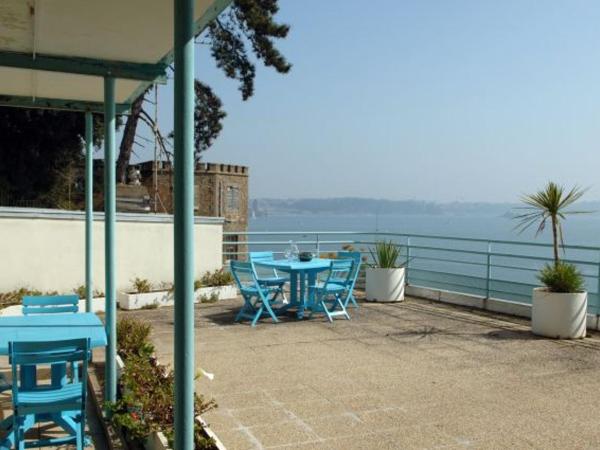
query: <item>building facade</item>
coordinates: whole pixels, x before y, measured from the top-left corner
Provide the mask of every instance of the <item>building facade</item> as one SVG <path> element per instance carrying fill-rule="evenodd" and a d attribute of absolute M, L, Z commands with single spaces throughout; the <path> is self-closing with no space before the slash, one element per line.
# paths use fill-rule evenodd
<path fill-rule="evenodd" d="M 221 217 L 225 218 L 224 232 L 245 232 L 248 228 L 249 197 L 248 184 L 249 171 L 247 166 L 211 163 L 197 163 L 195 170 L 195 214 L 200 216 Z M 137 165 L 141 177 L 140 184 L 146 188 L 148 193 L 151 211 L 171 214 L 173 210 L 173 167 L 168 163 L 160 161 L 155 169 L 154 160 Z M 246 236 L 233 236 L 224 236 L 224 252 L 247 252 Z M 225 259 L 237 259 L 225 254 Z"/>

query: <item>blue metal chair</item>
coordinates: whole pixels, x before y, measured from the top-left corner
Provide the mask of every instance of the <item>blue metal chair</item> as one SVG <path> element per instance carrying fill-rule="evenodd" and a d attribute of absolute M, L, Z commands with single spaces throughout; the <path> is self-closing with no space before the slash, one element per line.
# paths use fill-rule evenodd
<path fill-rule="evenodd" d="M 237 284 L 241 294 L 244 300 L 244 304 L 237 315 L 234 321 L 239 321 L 243 318 L 250 319 L 253 328 L 262 316 L 270 316 L 274 322 L 279 322 L 276 313 L 280 311 L 272 306 L 281 303 L 278 299 L 282 289 L 277 286 L 267 286 L 259 282 L 255 274 L 252 263 L 248 263 L 235 261 L 231 261 L 231 271 Z"/>
<path fill-rule="evenodd" d="M 360 270 L 362 259 L 361 252 L 342 251 L 337 253 L 337 257 L 340 259 L 350 259 L 354 260 L 353 272 L 350 277 L 348 287 L 347 285 L 348 291 L 343 305 L 347 308 L 350 302 L 354 307 L 359 308 L 359 306 L 353 294 L 355 286 Z M 339 281 L 343 283 L 345 281 L 342 279 L 333 279 L 334 283 Z"/>
<path fill-rule="evenodd" d="M 271 287 L 275 286 L 281 290 L 281 295 L 285 302 L 287 300 L 283 289 L 285 283 L 289 282 L 289 276 L 283 276 L 278 273 L 276 269 L 263 266 L 260 265 L 261 262 L 267 262 L 275 260 L 273 252 L 249 252 L 249 259 L 252 264 L 255 276 L 260 284 L 264 286 Z"/>
<path fill-rule="evenodd" d="M 74 444 L 78 450 L 83 450 L 85 443 L 85 418 L 87 387 L 87 377 L 83 376 L 81 381 L 72 381 L 58 386 L 54 384 L 30 386 L 30 383 L 14 382 L 12 387 L 13 399 L 13 423 L 14 445 L 17 450 L 34 447 Z M 90 339 L 74 339 L 72 340 L 29 342 L 9 342 L 9 354 L 13 380 L 17 380 L 17 372 L 24 367 L 29 366 L 50 365 L 63 362 L 80 363 L 86 374 L 90 352 Z M 25 442 L 25 432 L 39 422 L 49 422 L 54 422 L 66 431 L 68 435 L 64 437 L 46 438 Z"/>
<path fill-rule="evenodd" d="M 40 314 L 74 313 L 79 312 L 79 297 L 76 295 L 48 295 L 44 296 L 24 296 L 22 300 L 23 308 L 23 315 Z"/>
<path fill-rule="evenodd" d="M 24 296 L 22 300 L 24 316 L 42 314 L 79 313 L 79 297 L 76 295 L 43 295 L 41 296 Z M 59 376 L 59 372 L 66 372 L 66 364 L 55 364 L 52 369 L 55 378 Z M 79 375 L 79 371 L 77 363 L 71 363 L 71 370 L 72 377 L 76 382 Z"/>
<path fill-rule="evenodd" d="M 331 260 L 331 265 L 326 274 L 325 282 L 319 282 L 314 286 L 310 286 L 314 291 L 315 298 L 314 303 L 310 305 L 311 315 L 316 312 L 323 312 L 329 321 L 333 322 L 334 317 L 342 316 L 349 320 L 350 318 L 344 303 L 348 294 L 348 287 L 351 283 L 350 279 L 352 274 L 355 263 L 353 259 Z"/>

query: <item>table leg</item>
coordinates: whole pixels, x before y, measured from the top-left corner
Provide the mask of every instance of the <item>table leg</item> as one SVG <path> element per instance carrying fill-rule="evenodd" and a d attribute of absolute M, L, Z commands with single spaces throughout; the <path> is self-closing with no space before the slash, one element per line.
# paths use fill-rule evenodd
<path fill-rule="evenodd" d="M 57 363 L 51 365 L 51 383 L 53 387 L 57 388 L 65 385 L 67 382 L 66 372 L 67 372 L 67 363 Z"/>
<path fill-rule="evenodd" d="M 314 307 L 315 299 L 315 291 L 314 287 L 316 284 L 316 273 L 314 272 L 309 272 L 308 277 L 308 304 L 310 308 Z"/>
<path fill-rule="evenodd" d="M 305 305 L 306 307 L 305 289 L 306 277 L 304 272 L 300 272 L 299 276 L 300 280 L 299 299 L 297 314 L 297 319 L 303 319 L 304 315 Z"/>
<path fill-rule="evenodd" d="M 297 306 L 298 301 L 297 294 L 297 288 L 298 290 L 297 281 L 297 274 L 293 272 L 291 273 L 290 274 L 290 306 Z"/>

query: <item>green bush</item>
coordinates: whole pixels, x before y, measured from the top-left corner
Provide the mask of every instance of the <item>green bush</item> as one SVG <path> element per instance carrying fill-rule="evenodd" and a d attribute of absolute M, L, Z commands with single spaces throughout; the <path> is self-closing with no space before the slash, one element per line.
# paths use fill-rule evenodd
<path fill-rule="evenodd" d="M 124 361 L 134 356 L 149 358 L 153 355 L 155 349 L 149 338 L 151 331 L 151 326 L 147 323 L 136 319 L 125 317 L 117 321 L 117 339 L 118 353 Z"/>
<path fill-rule="evenodd" d="M 234 282 L 233 275 L 229 272 L 223 269 L 219 269 L 212 272 L 206 272 L 200 279 L 195 281 L 194 286 L 196 290 L 202 287 L 223 286 L 229 285 Z"/>
<path fill-rule="evenodd" d="M 539 273 L 538 278 L 551 292 L 562 293 L 575 293 L 585 291 L 585 281 L 580 271 L 575 265 L 562 262 L 559 262 L 555 264 L 546 264 Z"/>
<path fill-rule="evenodd" d="M 135 293 L 147 293 L 151 292 L 152 288 L 152 283 L 148 280 L 137 277 L 132 281 L 133 291 Z"/>
<path fill-rule="evenodd" d="M 119 386 L 121 395 L 117 402 L 110 404 L 112 422 L 123 430 L 128 440 L 137 446 L 143 447 L 148 435 L 154 431 L 163 431 L 172 447 L 174 434 L 174 372 L 167 367 L 158 364 L 153 356 L 154 348 L 149 339 L 151 325 L 135 319 L 125 318 L 119 320 L 117 324 L 118 354 L 123 358 L 125 365 Z M 199 424 L 195 424 L 195 450 L 211 450 L 215 448 L 214 441 L 205 437 Z M 205 401 L 202 396 L 195 394 L 194 402 L 195 416 L 202 414 L 217 406 L 214 401 Z"/>
<path fill-rule="evenodd" d="M 381 268 L 397 268 L 402 267 L 407 263 L 405 262 L 398 264 L 398 259 L 401 253 L 401 247 L 392 241 L 380 241 L 375 243 L 375 249 L 369 249 L 372 258 L 374 262 L 374 267 Z"/>
<path fill-rule="evenodd" d="M 73 289 L 73 293 L 77 295 L 81 299 L 85 299 L 86 297 L 86 289 L 85 285 L 80 285 Z M 92 294 L 93 297 L 104 297 L 104 293 L 98 290 L 94 290 Z"/>
<path fill-rule="evenodd" d="M 24 288 L 20 288 L 9 292 L 0 293 L 0 308 L 2 308 L 14 305 L 21 305 L 23 296 L 55 295 L 59 293 L 56 291 L 50 291 L 44 292 L 34 289 Z"/>

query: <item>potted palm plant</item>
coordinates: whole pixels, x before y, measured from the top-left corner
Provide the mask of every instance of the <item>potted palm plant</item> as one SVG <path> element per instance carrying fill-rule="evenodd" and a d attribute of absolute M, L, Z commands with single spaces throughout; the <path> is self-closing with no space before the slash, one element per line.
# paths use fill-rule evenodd
<path fill-rule="evenodd" d="M 544 189 L 534 194 L 524 196 L 522 200 L 526 206 L 522 207 L 525 212 L 514 217 L 521 222 L 516 226 L 521 232 L 537 224 L 536 236 L 543 232 L 548 222 L 550 222 L 553 240 L 553 262 L 544 266 L 538 274 L 538 279 L 544 286 L 533 289 L 531 326 L 534 334 L 547 337 L 563 339 L 583 338 L 586 334 L 587 304 L 587 294 L 582 274 L 575 265 L 560 260 L 559 250 L 564 244 L 562 225 L 561 221 L 566 219 L 566 215 L 583 213 L 586 211 L 576 211 L 567 209 L 583 196 L 586 191 L 574 186 L 568 193 L 562 186 L 550 181 Z"/>
<path fill-rule="evenodd" d="M 405 269 L 406 261 L 400 263 L 398 262 L 401 252 L 400 246 L 391 241 L 380 241 L 375 244 L 375 249 L 369 249 L 373 263 L 366 266 L 366 299 L 371 301 L 388 302 L 402 301 L 404 298 L 405 276 Z"/>

